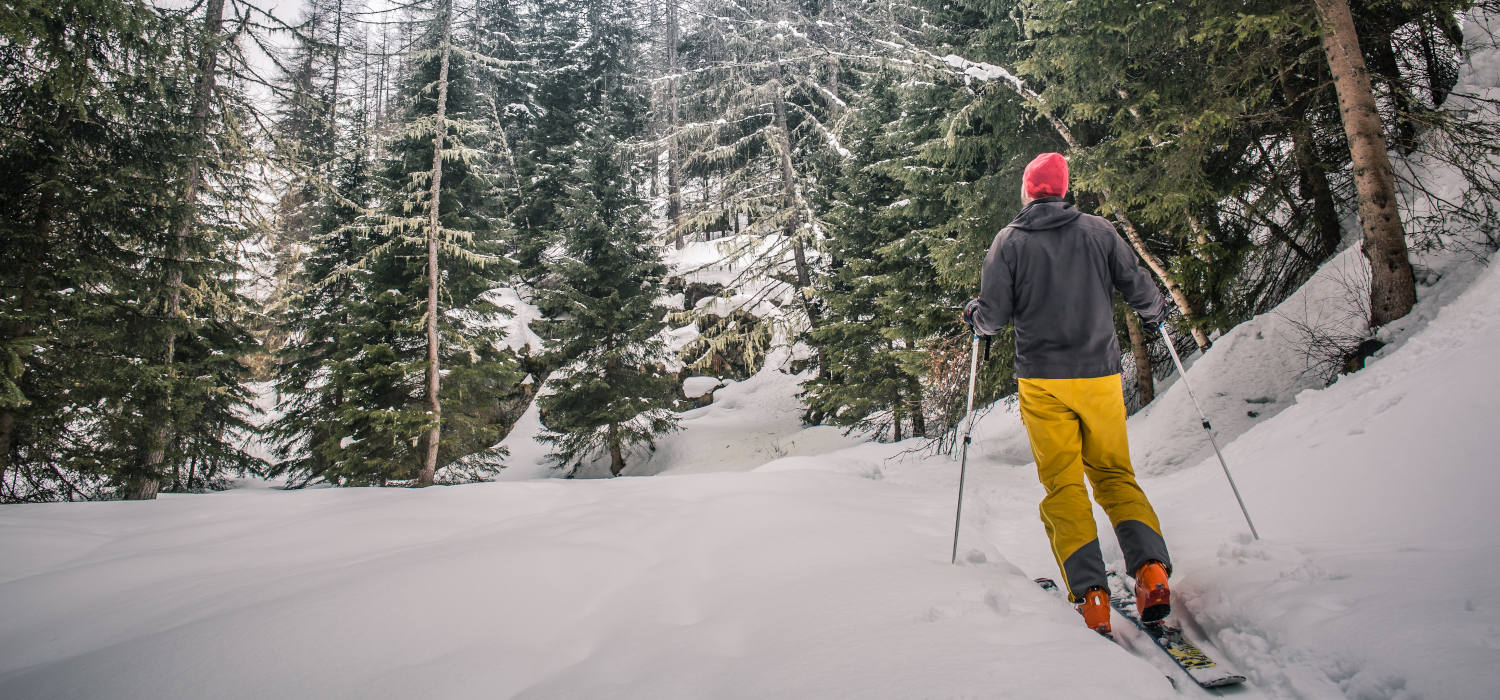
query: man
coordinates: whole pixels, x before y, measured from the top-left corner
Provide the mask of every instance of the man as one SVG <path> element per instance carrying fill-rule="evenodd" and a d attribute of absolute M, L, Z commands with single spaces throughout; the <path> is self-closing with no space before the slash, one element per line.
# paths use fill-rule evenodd
<path fill-rule="evenodd" d="M 1067 591 L 1089 627 L 1103 634 L 1110 633 L 1110 610 L 1105 568 L 1084 477 L 1092 484 L 1094 497 L 1107 513 L 1136 584 L 1136 598 L 1143 621 L 1165 618 L 1170 609 L 1167 581 L 1171 565 L 1158 519 L 1134 475 L 1127 442 L 1119 347 L 1113 316 L 1114 289 L 1148 322 L 1158 326 L 1172 310 L 1112 225 L 1101 217 L 1083 213 L 1062 199 L 1068 188 L 1068 164 L 1059 153 L 1043 153 L 1025 167 L 1022 190 L 1023 210 L 993 241 L 983 264 L 980 296 L 965 307 L 964 318 L 978 335 L 994 335 L 1010 323 L 1015 327 L 1015 373 L 1019 386 L 1019 406 L 1046 495 L 1039 510 Z"/>

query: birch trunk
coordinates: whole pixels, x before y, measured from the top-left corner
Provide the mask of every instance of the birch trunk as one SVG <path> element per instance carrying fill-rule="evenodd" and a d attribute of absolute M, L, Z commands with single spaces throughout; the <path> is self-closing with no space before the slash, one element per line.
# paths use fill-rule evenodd
<path fill-rule="evenodd" d="M 1125 231 L 1128 239 L 1147 266 L 1163 283 L 1177 308 L 1181 311 L 1186 320 L 1196 344 L 1204 351 L 1211 347 L 1211 341 L 1198 324 L 1196 307 L 1191 304 L 1180 286 L 1168 276 L 1164 263 L 1147 249 L 1143 238 L 1127 215 L 1119 211 L 1115 216 Z M 1101 196 L 1108 196 L 1105 191 Z"/>
<path fill-rule="evenodd" d="M 1371 267 L 1370 325 L 1377 327 L 1408 315 L 1416 300 L 1415 282 L 1397 203 L 1393 172 L 1387 153 L 1387 145 L 1366 67 L 1347 0 L 1315 0 L 1323 49 L 1333 77 L 1344 128 L 1351 154 L 1363 237 L 1362 250 Z"/>
<path fill-rule="evenodd" d="M 431 424 L 426 439 L 424 460 L 418 478 L 418 486 L 428 486 L 434 484 L 437 462 L 441 424 L 439 346 L 438 326 L 439 308 L 438 297 L 440 274 L 438 259 L 440 229 L 439 222 L 444 144 L 446 133 L 446 106 L 451 48 L 451 29 L 452 19 L 451 2 L 445 1 L 441 6 L 442 37 L 440 47 L 440 67 L 437 85 L 437 97 L 433 143 L 434 153 L 431 177 L 427 246 L 428 285 L 426 323 L 427 357 L 426 382 L 426 404 Z"/>
<path fill-rule="evenodd" d="M 181 299 L 183 280 L 181 259 L 195 219 L 197 201 L 203 185 L 203 151 L 215 82 L 218 53 L 218 40 L 222 30 L 224 0 L 209 0 L 204 21 L 198 63 L 198 73 L 195 79 L 191 127 L 194 140 L 193 151 L 189 157 L 182 218 L 176 225 L 171 256 L 173 265 L 168 274 L 168 296 L 166 304 L 166 315 L 170 322 L 182 318 Z M 138 473 L 127 478 L 122 495 L 128 500 L 154 500 L 160 489 L 159 477 L 165 458 L 165 451 L 171 436 L 171 417 L 172 387 L 176 380 L 175 355 L 176 330 L 169 325 L 164 351 L 167 385 L 160 425 L 153 435 Z"/>

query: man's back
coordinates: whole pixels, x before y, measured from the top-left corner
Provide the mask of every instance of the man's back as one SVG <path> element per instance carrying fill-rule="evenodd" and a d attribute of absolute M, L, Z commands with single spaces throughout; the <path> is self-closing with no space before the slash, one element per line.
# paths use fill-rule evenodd
<path fill-rule="evenodd" d="M 979 331 L 993 334 L 1011 322 L 1016 327 L 1016 376 L 1026 378 L 1091 378 L 1120 373 L 1120 349 L 1115 330 L 1112 295 L 1117 288 L 1131 306 L 1148 318 L 1160 315 L 1164 307 L 1159 291 L 1111 224 L 1100 217 L 1084 214 L 1057 196 L 1032 201 L 995 239 L 984 262 L 980 305 L 974 316 Z"/>

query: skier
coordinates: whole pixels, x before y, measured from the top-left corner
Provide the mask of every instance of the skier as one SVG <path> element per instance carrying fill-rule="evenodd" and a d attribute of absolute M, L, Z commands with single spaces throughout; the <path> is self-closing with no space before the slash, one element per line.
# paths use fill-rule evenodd
<path fill-rule="evenodd" d="M 1028 164 L 1023 175 L 1021 213 L 995 237 L 982 266 L 981 295 L 964 306 L 963 317 L 977 335 L 994 335 L 1010 323 L 1015 327 L 1014 369 L 1019 387 L 1019 407 L 1046 495 L 1040 505 L 1040 514 L 1070 598 L 1090 628 L 1104 634 L 1110 633 L 1110 608 L 1105 567 L 1084 477 L 1092 484 L 1094 497 L 1107 513 L 1136 584 L 1136 599 L 1142 621 L 1161 620 L 1171 611 L 1167 579 L 1172 567 L 1158 519 L 1134 475 L 1127 441 L 1119 346 L 1114 322 L 1112 294 L 1115 289 L 1147 322 L 1158 326 L 1173 311 L 1112 225 L 1101 217 L 1083 213 L 1062 199 L 1068 188 L 1068 165 L 1060 153 L 1044 153 Z"/>

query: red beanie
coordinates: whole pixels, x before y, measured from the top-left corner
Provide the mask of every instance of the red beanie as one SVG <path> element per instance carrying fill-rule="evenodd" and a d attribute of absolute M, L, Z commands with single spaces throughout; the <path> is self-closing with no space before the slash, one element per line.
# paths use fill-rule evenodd
<path fill-rule="evenodd" d="M 1036 199 L 1053 196 L 1060 197 L 1064 195 L 1068 188 L 1069 175 L 1067 162 L 1060 153 L 1050 152 L 1038 156 L 1026 166 L 1023 175 L 1023 194 L 1028 199 Z"/>

